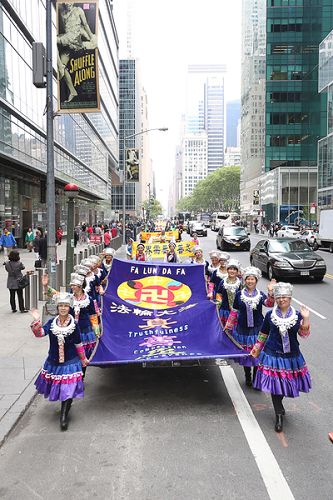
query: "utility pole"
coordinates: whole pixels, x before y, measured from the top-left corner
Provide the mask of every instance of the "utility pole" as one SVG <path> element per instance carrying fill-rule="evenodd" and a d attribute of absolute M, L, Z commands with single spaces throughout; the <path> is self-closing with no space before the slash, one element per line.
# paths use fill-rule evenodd
<path fill-rule="evenodd" d="M 56 254 L 55 231 L 55 188 L 54 165 L 54 142 L 53 121 L 54 117 L 53 108 L 53 78 L 52 55 L 52 0 L 46 0 L 46 79 L 47 83 L 46 87 L 47 91 L 46 103 L 47 115 L 47 198 L 47 264 L 50 287 L 56 288 Z"/>

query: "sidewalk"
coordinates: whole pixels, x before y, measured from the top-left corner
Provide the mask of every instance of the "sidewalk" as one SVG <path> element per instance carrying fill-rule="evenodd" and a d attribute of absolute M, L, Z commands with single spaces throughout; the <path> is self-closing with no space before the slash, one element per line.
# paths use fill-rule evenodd
<path fill-rule="evenodd" d="M 48 338 L 34 338 L 29 326 L 32 319 L 31 314 L 12 313 L 9 302 L 9 292 L 6 287 L 7 281 L 7 273 L 2 264 L 4 258 L 1 252 L 0 257 L 0 319 L 2 326 L 0 334 L 0 446 L 34 397 L 35 393 L 34 381 L 47 355 L 49 343 Z M 30 253 L 24 249 L 19 249 L 21 260 L 27 270 L 33 269 L 33 265 L 35 260 L 34 253 Z M 57 247 L 58 258 L 64 258 L 66 251 L 66 241 Z M 122 246 L 117 252 L 118 257 L 125 258 L 125 250 Z M 82 245 L 76 248 L 75 253 L 87 247 Z M 43 303 L 39 301 L 39 308 L 41 313 Z"/>

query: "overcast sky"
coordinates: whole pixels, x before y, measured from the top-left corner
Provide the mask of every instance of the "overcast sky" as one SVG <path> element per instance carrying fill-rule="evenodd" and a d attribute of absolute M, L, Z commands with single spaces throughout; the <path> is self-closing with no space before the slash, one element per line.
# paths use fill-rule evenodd
<path fill-rule="evenodd" d="M 180 120 L 186 104 L 185 88 L 187 68 L 188 64 L 227 64 L 226 87 L 226 101 L 240 98 L 240 82 L 241 66 L 240 62 L 241 46 L 241 0 L 228 1 L 224 0 L 166 0 L 114 0 L 114 13 L 120 41 L 120 58 L 127 57 L 126 46 L 127 24 L 126 20 L 127 4 L 132 3 L 132 37 L 133 57 L 140 59 L 142 83 L 146 90 L 148 97 L 149 127 L 169 127 L 169 132 L 150 132 L 150 145 L 157 186 L 157 197 L 166 209 L 168 197 L 168 189 L 174 165 L 175 148 L 179 140 Z"/>

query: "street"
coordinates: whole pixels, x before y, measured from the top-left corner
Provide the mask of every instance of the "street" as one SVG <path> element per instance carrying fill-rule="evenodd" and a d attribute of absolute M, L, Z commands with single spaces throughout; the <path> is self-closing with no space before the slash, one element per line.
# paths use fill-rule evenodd
<path fill-rule="evenodd" d="M 286 415 L 283 434 L 274 432 L 274 416 L 270 396 L 245 386 L 243 369 L 234 363 L 229 367 L 154 368 L 128 367 L 99 368 L 91 367 L 87 370 L 85 399 L 74 401 L 68 432 L 59 432 L 59 403 L 53 404 L 37 396 L 0 450 L 0 497 L 7 499 L 118 499 L 241 499 L 294 498 L 298 500 L 320 498 L 324 500 L 332 499 L 333 469 L 333 448 L 327 437 L 328 432 L 333 430 L 333 414 L 331 361 L 333 354 L 330 325 L 333 321 L 333 255 L 325 251 L 319 251 L 326 261 L 328 275 L 322 283 L 298 282 L 294 284 L 294 306 L 304 303 L 311 308 L 311 335 L 308 340 L 299 340 L 312 377 L 313 390 L 299 398 L 285 400 Z M 267 464 L 276 461 L 269 478 L 259 452 L 255 450 L 256 421 L 262 432 L 265 445 L 273 453 L 272 460 L 265 450 L 262 458 L 267 457 Z M 216 234 L 208 230 L 208 237 L 199 239 L 206 258 L 215 245 Z M 249 252 L 233 252 L 232 257 L 237 258 L 243 266 L 249 265 Z M 279 494 L 269 495 L 269 487 L 280 484 Z M 241 391 L 245 394 L 252 412 L 244 409 Z M 259 283 L 259 288 L 265 291 L 268 281 L 264 276 Z M 252 247 L 262 236 L 251 235 Z M 232 389 L 233 371 L 239 383 Z"/>

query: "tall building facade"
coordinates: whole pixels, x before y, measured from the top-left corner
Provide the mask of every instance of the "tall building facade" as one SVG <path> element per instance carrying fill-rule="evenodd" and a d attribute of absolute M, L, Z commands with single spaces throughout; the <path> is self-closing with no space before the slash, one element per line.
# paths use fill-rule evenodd
<path fill-rule="evenodd" d="M 326 93 L 327 99 L 327 113 L 324 125 L 327 130 L 327 135 L 319 141 L 318 150 L 318 206 L 319 214 L 321 209 L 333 208 L 333 31 L 331 31 L 327 37 L 321 42 L 319 50 L 319 79 L 318 90 L 322 93 Z"/>
<path fill-rule="evenodd" d="M 181 176 L 182 184 L 182 197 L 191 195 L 197 183 L 207 177 L 207 173 L 208 141 L 208 137 L 207 133 L 203 131 L 203 132 L 196 134 L 188 134 L 184 135 L 181 148 L 182 154 L 182 172 Z"/>
<path fill-rule="evenodd" d="M 265 171 L 273 173 L 277 187 L 277 191 L 262 199 L 262 206 L 268 219 L 284 222 L 292 222 L 297 219 L 310 220 L 310 208 L 317 200 L 317 154 L 318 140 L 326 134 L 326 95 L 318 95 L 318 48 L 321 41 L 329 32 L 333 25 L 333 0 L 302 0 L 292 7 L 281 2 L 277 5 L 275 0 L 267 0 L 267 44 L 266 67 L 266 140 Z"/>
<path fill-rule="evenodd" d="M 230 101 L 226 103 L 226 148 L 233 147 L 239 147 L 237 134 L 237 130 L 240 118 L 240 110 L 241 104 L 240 100 L 233 100 L 235 101 Z"/>
<path fill-rule="evenodd" d="M 15 236 L 20 244 L 28 227 L 47 224 L 45 191 L 47 165 L 46 158 L 46 117 L 44 113 L 46 96 L 45 90 L 34 88 L 32 81 L 32 42 L 37 41 L 45 43 L 45 2 L 41 0 L 2 0 L 0 7 L 0 224 L 13 227 Z M 84 222 L 93 223 L 111 218 L 111 182 L 118 165 L 118 38 L 110 0 L 99 0 L 99 55 L 101 107 L 101 113 L 56 115 L 54 119 L 56 202 L 56 223 L 66 229 L 67 210 L 63 187 L 69 182 L 77 183 L 80 190 L 79 200 L 76 204 L 75 223 Z M 53 36 L 55 41 L 56 33 L 54 28 Z M 54 86 L 56 95 L 56 80 Z"/>
<path fill-rule="evenodd" d="M 241 154 L 240 209 L 243 216 L 254 214 L 257 207 L 254 203 L 254 193 L 258 188 L 258 180 L 264 171 L 265 153 L 265 65 L 266 43 L 266 0 L 243 0 L 242 5 L 242 63 L 241 96 L 241 130 L 240 134 Z"/>
<path fill-rule="evenodd" d="M 224 75 L 226 71 L 226 65 L 189 65 L 188 70 L 187 105 L 186 116 L 186 131 L 189 133 L 200 133 L 205 130 L 207 137 L 207 161 L 208 163 L 207 172 L 210 173 L 224 165 L 224 148 L 225 144 L 224 129 L 225 122 L 224 111 Z"/>

